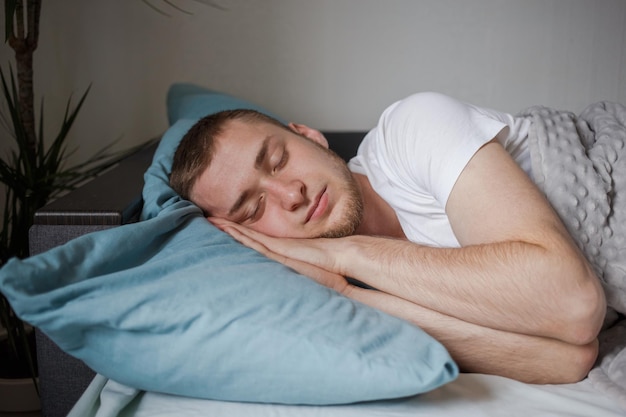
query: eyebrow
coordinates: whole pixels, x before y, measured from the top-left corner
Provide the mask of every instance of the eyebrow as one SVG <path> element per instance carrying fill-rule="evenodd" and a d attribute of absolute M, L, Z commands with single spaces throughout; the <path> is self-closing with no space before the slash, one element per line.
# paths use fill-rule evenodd
<path fill-rule="evenodd" d="M 261 169 L 266 158 L 268 152 L 271 136 L 267 136 L 264 140 L 256 156 L 254 164 L 254 168 L 257 170 Z M 240 210 L 240 209 L 248 198 L 250 193 L 248 191 L 244 191 L 230 209 L 228 215 L 230 216 Z"/>
<path fill-rule="evenodd" d="M 258 170 L 260 169 L 264 162 L 267 154 L 268 153 L 269 143 L 271 137 L 267 136 L 264 140 L 258 153 L 256 157 L 254 167 Z"/>

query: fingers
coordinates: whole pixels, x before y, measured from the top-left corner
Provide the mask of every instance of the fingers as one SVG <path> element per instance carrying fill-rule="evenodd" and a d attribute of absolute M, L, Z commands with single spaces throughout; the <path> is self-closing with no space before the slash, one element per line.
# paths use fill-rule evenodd
<path fill-rule="evenodd" d="M 283 256 L 280 256 L 269 249 L 269 248 L 259 241 L 249 236 L 245 231 L 247 232 L 246 228 L 240 227 L 235 223 L 218 219 L 218 221 L 212 222 L 217 227 L 224 232 L 228 234 L 240 243 L 252 249 L 253 249 L 269 258 L 283 263 Z"/>
<path fill-rule="evenodd" d="M 210 222 L 221 230 L 227 233 L 244 245 L 257 249 L 255 244 L 261 244 L 268 250 L 279 253 L 287 257 L 291 257 L 289 251 L 290 244 L 285 243 L 291 239 L 281 238 L 275 238 L 256 231 L 242 225 L 220 218 L 207 218 Z"/>
<path fill-rule="evenodd" d="M 325 270 L 334 272 L 343 275 L 341 271 L 337 269 L 336 256 L 340 255 L 329 250 L 330 240 L 326 239 L 307 239 L 285 238 L 275 238 L 253 230 L 245 226 L 222 219 L 212 218 L 207 219 L 221 230 L 229 234 L 239 242 L 279 262 L 284 263 L 284 259 L 294 259 L 309 264 L 315 265 Z"/>
<path fill-rule="evenodd" d="M 241 243 L 247 246 L 249 245 L 241 240 L 258 242 L 260 243 L 269 241 L 270 237 L 255 231 L 245 226 L 224 219 L 210 217 L 206 219 L 219 229 L 230 235 Z"/>
<path fill-rule="evenodd" d="M 209 221 L 221 230 L 228 234 L 240 243 L 260 253 L 268 258 L 280 263 L 294 270 L 300 274 L 309 277 L 320 284 L 330 288 L 340 293 L 344 293 L 349 286 L 347 280 L 341 275 L 326 270 L 320 267 L 307 262 L 289 257 L 276 252 L 267 246 L 256 237 L 269 241 L 281 241 L 281 239 L 275 239 L 256 232 L 244 226 L 222 219 L 212 218 L 208 218 Z"/>
<path fill-rule="evenodd" d="M 214 218 L 210 217 L 206 219 L 219 229 L 224 232 L 228 234 L 232 237 L 239 242 L 247 246 L 252 247 L 256 249 L 257 244 L 259 243 L 258 240 L 252 239 L 249 235 L 248 229 L 236 223 L 224 219 L 218 218 Z"/>
<path fill-rule="evenodd" d="M 207 220 L 212 224 L 219 229 L 223 231 L 223 228 L 230 225 L 236 225 L 236 223 L 230 221 L 222 218 L 211 217 L 207 217 Z"/>

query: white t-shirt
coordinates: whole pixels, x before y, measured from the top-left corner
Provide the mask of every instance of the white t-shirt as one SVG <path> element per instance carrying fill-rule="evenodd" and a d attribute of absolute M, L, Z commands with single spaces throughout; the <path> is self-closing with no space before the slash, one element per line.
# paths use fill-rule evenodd
<path fill-rule="evenodd" d="M 354 172 L 367 176 L 373 188 L 395 211 L 405 234 L 409 240 L 426 245 L 445 247 L 460 247 L 444 210 L 450 193 L 463 169 L 478 149 L 495 137 L 526 172 L 530 174 L 530 158 L 526 140 L 531 121 L 527 119 L 517 118 L 509 114 L 470 105 L 441 94 L 428 92 L 415 94 L 393 104 L 384 111 L 377 126 L 368 133 L 360 146 L 357 154 L 349 163 L 349 168 Z"/>

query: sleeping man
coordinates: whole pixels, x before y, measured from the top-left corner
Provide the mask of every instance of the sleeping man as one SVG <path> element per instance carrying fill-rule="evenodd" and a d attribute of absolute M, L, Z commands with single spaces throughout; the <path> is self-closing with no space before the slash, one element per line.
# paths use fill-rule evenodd
<path fill-rule="evenodd" d="M 175 191 L 201 208 L 211 222 L 242 243 L 351 298 L 415 323 L 444 344 L 463 371 L 501 375 L 530 383 L 568 383 L 583 379 L 594 363 L 598 350 L 597 336 L 607 307 L 600 282 L 544 196 L 532 182 L 527 137 L 531 120 L 470 105 L 436 93 L 418 93 L 391 105 L 382 115 L 377 126 L 364 138 L 357 155 L 347 165 L 330 150 L 321 132 L 300 124 L 284 124 L 248 109 L 223 112 L 201 119 L 184 137 L 176 153 L 170 180 Z M 355 286 L 344 277 L 351 277 L 377 290 Z"/>

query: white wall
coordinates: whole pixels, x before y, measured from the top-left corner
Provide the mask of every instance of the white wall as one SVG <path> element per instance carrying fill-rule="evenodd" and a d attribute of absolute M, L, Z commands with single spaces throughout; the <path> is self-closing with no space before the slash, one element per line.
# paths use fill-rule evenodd
<path fill-rule="evenodd" d="M 41 37 L 35 60 L 36 91 L 38 99 L 45 97 L 49 135 L 56 128 L 68 95 L 78 96 L 92 83 L 91 91 L 73 132 L 72 143 L 80 148 L 73 159 L 83 158 L 106 142 L 121 137 L 125 147 L 155 136 L 166 129 L 165 94 L 171 82 L 189 81 L 235 94 L 259 103 L 289 119 L 325 129 L 367 129 L 374 124 L 381 110 L 393 101 L 414 91 L 435 90 L 481 105 L 514 112 L 536 103 L 577 111 L 596 100 L 612 100 L 626 103 L 626 0 L 214 0 L 228 10 L 221 11 L 190 0 L 172 0 L 194 14 L 189 15 L 173 10 L 161 0 L 149 0 L 173 16 L 163 17 L 138 0 L 61 0 L 44 2 L 41 19 Z M 5 70 L 13 52 L 4 44 L 0 49 L 0 64 Z"/>

